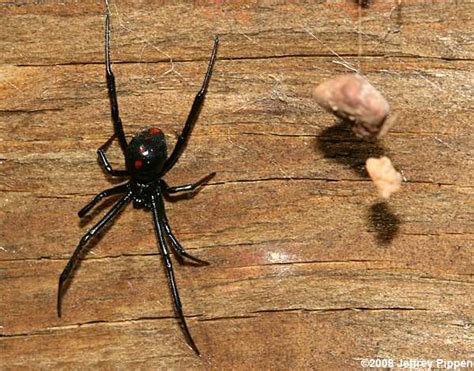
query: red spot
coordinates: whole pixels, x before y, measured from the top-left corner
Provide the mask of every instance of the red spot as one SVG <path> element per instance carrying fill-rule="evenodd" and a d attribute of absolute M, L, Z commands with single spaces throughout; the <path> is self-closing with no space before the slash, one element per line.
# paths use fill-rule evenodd
<path fill-rule="evenodd" d="M 141 160 L 135 160 L 134 165 L 135 169 L 140 169 L 143 165 L 143 161 Z"/>
<path fill-rule="evenodd" d="M 153 138 L 151 136 L 147 136 L 145 137 L 144 138 L 145 141 L 149 141 Z"/>
<path fill-rule="evenodd" d="M 162 131 L 160 129 L 156 128 L 150 128 L 148 131 L 149 134 L 160 134 Z"/>

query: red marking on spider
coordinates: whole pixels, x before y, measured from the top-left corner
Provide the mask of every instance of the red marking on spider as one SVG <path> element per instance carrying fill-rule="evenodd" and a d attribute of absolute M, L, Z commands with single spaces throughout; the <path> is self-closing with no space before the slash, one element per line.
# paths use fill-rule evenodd
<path fill-rule="evenodd" d="M 143 161 L 141 160 L 135 160 L 134 165 L 135 169 L 140 169 L 143 165 Z"/>
<path fill-rule="evenodd" d="M 145 137 L 144 138 L 145 141 L 149 141 L 153 138 L 151 136 L 147 136 Z"/>
<path fill-rule="evenodd" d="M 148 133 L 151 134 L 160 134 L 162 131 L 160 129 L 156 128 L 150 128 L 149 130 L 148 128 Z"/>

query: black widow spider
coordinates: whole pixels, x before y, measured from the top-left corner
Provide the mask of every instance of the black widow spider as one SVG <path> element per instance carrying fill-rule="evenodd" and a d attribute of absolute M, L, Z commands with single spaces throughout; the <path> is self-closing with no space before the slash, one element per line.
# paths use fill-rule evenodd
<path fill-rule="evenodd" d="M 198 355 L 200 354 L 191 336 L 184 317 L 168 248 L 168 241 L 180 259 L 187 258 L 201 265 L 210 264 L 187 253 L 178 241 L 172 232 L 167 219 L 162 196 L 184 191 L 192 191 L 213 177 L 215 173 L 210 174 L 193 184 L 170 187 L 162 178 L 176 163 L 184 149 L 194 124 L 197 119 L 204 100 L 216 57 L 219 40 L 216 35 L 212 52 L 205 77 L 200 90 L 196 96 L 183 129 L 170 156 L 168 158 L 165 137 L 162 131 L 156 128 L 151 128 L 135 135 L 129 143 L 125 136 L 119 113 L 115 84 L 115 80 L 111 67 L 109 39 L 110 41 L 110 14 L 107 7 L 105 22 L 105 59 L 107 84 L 111 107 L 111 114 L 114 126 L 114 133 L 97 151 L 100 162 L 109 175 L 119 177 L 130 177 L 128 182 L 103 191 L 98 194 L 78 212 L 79 217 L 83 217 L 101 200 L 106 197 L 118 194 L 124 194 L 97 224 L 92 227 L 82 238 L 59 278 L 57 302 L 57 314 L 61 318 L 61 302 L 64 285 L 73 270 L 87 243 L 102 231 L 104 227 L 116 217 L 126 205 L 133 201 L 134 208 L 143 208 L 152 212 L 160 252 L 166 268 L 167 276 L 172 295 L 175 310 L 179 316 L 187 342 Z M 106 157 L 106 150 L 116 137 L 125 156 L 126 170 L 114 170 Z"/>

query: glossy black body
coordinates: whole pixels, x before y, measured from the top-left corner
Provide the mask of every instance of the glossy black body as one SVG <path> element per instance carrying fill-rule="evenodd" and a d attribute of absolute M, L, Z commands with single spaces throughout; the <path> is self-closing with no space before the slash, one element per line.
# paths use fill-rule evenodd
<path fill-rule="evenodd" d="M 125 152 L 125 156 L 126 168 L 133 180 L 138 182 L 145 183 L 158 179 L 167 159 L 167 149 L 165 136 L 161 130 L 156 128 L 150 128 L 135 136 L 128 145 Z"/>
<path fill-rule="evenodd" d="M 171 292 L 175 310 L 180 319 L 187 342 L 198 355 L 199 353 L 186 324 L 176 283 L 169 248 L 173 250 L 181 261 L 188 259 L 198 264 L 207 265 L 208 263 L 187 253 L 174 235 L 172 231 L 166 216 L 163 197 L 170 194 L 186 191 L 193 191 L 213 177 L 215 172 L 194 183 L 174 187 L 170 187 L 162 178 L 175 164 L 184 150 L 203 103 L 217 54 L 218 38 L 216 37 L 205 77 L 201 87 L 195 98 L 182 131 L 170 155 L 168 157 L 165 136 L 159 128 L 149 128 L 136 135 L 128 142 L 125 135 L 120 117 L 115 85 L 115 78 L 112 72 L 109 49 L 110 27 L 110 15 L 107 7 L 105 37 L 105 57 L 107 85 L 110 99 L 111 113 L 114 129 L 114 133 L 97 151 L 100 162 L 107 173 L 111 176 L 129 178 L 124 183 L 99 193 L 77 213 L 82 219 L 98 202 L 107 197 L 118 194 L 122 195 L 118 200 L 99 222 L 92 227 L 81 239 L 59 278 L 57 302 L 57 314 L 61 318 L 61 303 L 63 290 L 67 281 L 84 251 L 88 242 L 97 235 L 132 201 L 135 208 L 142 208 L 152 212 L 152 218 L 158 241 L 158 247 L 164 263 Z M 113 169 L 106 155 L 106 151 L 116 137 L 125 157 L 125 170 Z"/>

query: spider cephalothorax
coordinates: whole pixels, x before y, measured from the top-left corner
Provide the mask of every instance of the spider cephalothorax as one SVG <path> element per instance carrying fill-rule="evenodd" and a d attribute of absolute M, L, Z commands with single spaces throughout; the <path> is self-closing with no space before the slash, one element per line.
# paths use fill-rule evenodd
<path fill-rule="evenodd" d="M 64 286 L 89 240 L 101 232 L 106 225 L 116 217 L 127 204 L 133 202 L 134 207 L 141 208 L 151 211 L 158 240 L 158 247 L 164 262 L 175 309 L 181 321 L 187 341 L 197 354 L 200 354 L 189 332 L 183 313 L 174 275 L 169 249 L 170 246 L 180 258 L 186 258 L 203 265 L 209 264 L 187 253 L 175 237 L 171 229 L 166 216 L 163 199 L 164 195 L 185 191 L 192 191 L 213 177 L 215 172 L 194 183 L 170 188 L 162 178 L 174 166 L 184 149 L 191 132 L 193 126 L 197 119 L 204 100 L 217 52 L 219 38 L 215 37 L 214 45 L 206 74 L 200 90 L 196 96 L 183 129 L 170 156 L 167 156 L 167 148 L 164 134 L 160 129 L 150 128 L 134 136 L 130 142 L 127 141 L 119 114 L 115 85 L 115 80 L 111 67 L 109 47 L 110 27 L 110 15 L 107 7 L 106 19 L 105 46 L 106 77 L 111 107 L 111 113 L 114 126 L 114 133 L 98 150 L 99 159 L 104 168 L 109 175 L 119 177 L 128 177 L 128 181 L 124 183 L 99 193 L 77 213 L 82 218 L 103 198 L 118 194 L 122 195 L 106 215 L 83 236 L 59 278 L 57 305 L 58 316 L 61 317 L 61 299 Z M 106 150 L 116 137 L 125 156 L 125 170 L 117 170 L 113 169 L 106 155 Z"/>

